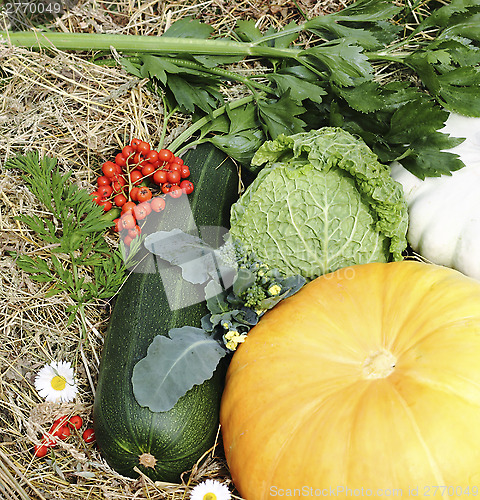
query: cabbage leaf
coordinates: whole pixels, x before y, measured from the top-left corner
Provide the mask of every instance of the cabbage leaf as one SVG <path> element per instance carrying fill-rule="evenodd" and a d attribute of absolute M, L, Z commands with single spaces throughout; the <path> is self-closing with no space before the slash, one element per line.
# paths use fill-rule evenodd
<path fill-rule="evenodd" d="M 268 266 L 277 268 L 288 276 L 298 274 L 311 279 L 349 265 L 400 260 L 407 245 L 406 234 L 408 223 L 408 212 L 401 185 L 391 178 L 389 167 L 381 164 L 376 156 L 362 140 L 339 128 L 327 127 L 321 129 L 289 136 L 281 135 L 274 140 L 265 142 L 255 154 L 252 163 L 257 166 L 266 164 L 255 180 L 232 207 L 230 234 Z"/>

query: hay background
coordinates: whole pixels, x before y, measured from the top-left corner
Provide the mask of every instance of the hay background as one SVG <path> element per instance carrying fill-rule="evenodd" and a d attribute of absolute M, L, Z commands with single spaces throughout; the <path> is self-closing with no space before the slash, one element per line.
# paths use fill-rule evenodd
<path fill-rule="evenodd" d="M 101 351 L 110 310 L 108 301 L 87 306 L 88 339 L 82 340 L 78 322 L 67 327 L 66 307 L 72 302 L 67 295 L 44 298 L 48 285 L 34 282 L 15 265 L 8 251 L 46 256 L 41 242 L 13 217 L 21 213 L 48 216 L 15 172 L 4 170 L 5 161 L 16 154 L 36 150 L 56 157 L 63 170 L 72 172 L 72 178 L 81 186 L 92 191 L 101 165 L 135 136 L 158 145 L 163 116 L 161 98 L 149 91 L 145 82 L 129 76 L 119 67 L 101 67 L 89 61 L 89 54 L 39 53 L 0 43 L 0 396 L 0 498 L 5 500 L 32 499 L 183 499 L 195 484 L 207 478 L 216 478 L 234 489 L 223 460 L 221 446 L 211 451 L 193 470 L 185 473 L 181 485 L 155 484 L 143 477 L 137 480 L 124 479 L 109 468 L 93 445 L 85 445 L 78 433 L 54 449 L 55 460 L 33 458 L 32 448 L 43 432 L 47 431 L 54 419 L 63 414 L 80 414 L 86 425 L 91 425 L 91 413 Z M 212 25 L 222 34 L 233 28 L 237 19 L 255 19 L 262 30 L 272 26 L 280 28 L 292 20 L 302 21 L 298 6 L 309 17 L 338 10 L 347 3 L 340 0 L 297 0 L 286 3 L 280 0 L 134 1 L 101 2 L 94 0 L 79 0 L 54 20 L 19 18 L 15 20 L 15 29 L 27 29 L 33 25 L 53 25 L 58 31 L 122 33 L 160 35 L 176 20 L 185 16 L 193 16 Z M 80 391 L 74 404 L 45 404 L 34 389 L 33 381 L 36 373 L 43 365 L 57 359 L 72 361 Z M 178 115 L 168 122 L 166 145 L 188 125 L 188 118 Z M 10 21 L 0 14 L 0 30 Z M 109 241 L 112 246 L 117 244 L 116 236 L 111 236 Z"/>

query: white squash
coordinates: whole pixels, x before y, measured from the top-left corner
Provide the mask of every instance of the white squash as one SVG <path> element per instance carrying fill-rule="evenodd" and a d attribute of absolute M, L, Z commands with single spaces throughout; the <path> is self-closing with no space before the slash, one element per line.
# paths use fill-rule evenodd
<path fill-rule="evenodd" d="M 413 250 L 431 262 L 456 269 L 467 275 L 480 280 L 480 118 L 466 117 L 451 113 L 442 131 L 456 137 L 466 137 L 466 141 L 448 151 L 458 154 L 466 166 L 449 176 L 433 177 L 420 180 L 395 161 L 392 165 L 392 177 L 402 184 L 409 209 L 409 226 L 407 238 Z"/>

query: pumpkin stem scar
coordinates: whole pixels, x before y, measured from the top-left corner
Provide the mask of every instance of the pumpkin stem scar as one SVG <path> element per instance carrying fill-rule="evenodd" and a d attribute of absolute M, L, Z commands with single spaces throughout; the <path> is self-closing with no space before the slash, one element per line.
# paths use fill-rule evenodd
<path fill-rule="evenodd" d="M 396 360 L 392 353 L 383 349 L 368 355 L 363 365 L 363 376 L 367 379 L 386 378 L 394 371 Z"/>
<path fill-rule="evenodd" d="M 139 463 L 147 468 L 154 468 L 156 464 L 157 460 L 154 456 L 148 453 L 145 453 L 139 456 Z"/>

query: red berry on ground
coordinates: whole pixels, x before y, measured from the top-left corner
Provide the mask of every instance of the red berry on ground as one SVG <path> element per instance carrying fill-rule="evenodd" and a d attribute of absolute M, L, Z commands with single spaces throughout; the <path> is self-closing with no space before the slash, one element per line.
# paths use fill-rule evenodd
<path fill-rule="evenodd" d="M 121 207 L 128 201 L 125 195 L 121 194 L 119 194 L 114 197 L 114 202 L 116 206 Z"/>
<path fill-rule="evenodd" d="M 139 202 L 143 202 L 147 201 L 152 198 L 152 194 L 151 190 L 147 187 L 140 187 L 138 192 L 137 195 L 137 199 Z"/>
<path fill-rule="evenodd" d="M 172 184 L 167 182 L 162 185 L 161 188 L 162 193 L 167 194 L 170 190 L 172 188 Z"/>
<path fill-rule="evenodd" d="M 136 225 L 135 228 L 128 230 L 128 237 L 129 235 L 132 239 L 140 235 L 141 233 L 141 229 L 139 225 Z"/>
<path fill-rule="evenodd" d="M 101 198 L 100 194 L 96 191 L 93 192 L 89 194 L 92 198 L 92 202 L 93 201 L 98 204 L 101 199 Z"/>
<path fill-rule="evenodd" d="M 181 178 L 185 179 L 185 178 L 189 177 L 190 173 L 189 167 L 184 165 L 183 165 L 180 170 Z"/>
<path fill-rule="evenodd" d="M 137 145 L 136 151 L 144 156 L 144 157 L 150 152 L 151 148 L 149 143 L 142 141 L 141 143 Z"/>
<path fill-rule="evenodd" d="M 181 175 L 179 171 L 169 171 L 167 174 L 167 181 L 172 184 L 174 184 L 179 183 L 181 179 Z"/>
<path fill-rule="evenodd" d="M 133 170 L 130 174 L 130 179 L 133 185 L 141 182 L 142 179 L 143 181 L 143 176 L 141 172 L 137 170 Z"/>
<path fill-rule="evenodd" d="M 93 429 L 92 428 L 88 428 L 83 432 L 82 437 L 86 443 L 91 443 L 95 441 L 95 434 Z"/>
<path fill-rule="evenodd" d="M 128 158 L 135 154 L 135 149 L 130 145 L 126 145 L 122 150 L 122 153 L 125 158 Z"/>
<path fill-rule="evenodd" d="M 143 141 L 139 140 L 141 139 L 135 138 L 131 141 L 131 145 L 136 151 L 137 146 Z"/>
<path fill-rule="evenodd" d="M 170 161 L 171 163 L 175 163 L 181 165 L 185 164 L 184 163 L 182 159 L 178 157 L 174 156 Z"/>
<path fill-rule="evenodd" d="M 126 213 L 128 212 L 133 213 L 133 211 L 137 205 L 133 201 L 129 201 L 122 206 L 122 214 Z"/>
<path fill-rule="evenodd" d="M 73 415 L 68 421 L 68 425 L 78 430 L 82 427 L 83 423 L 83 422 L 82 418 L 78 415 Z"/>
<path fill-rule="evenodd" d="M 130 197 L 132 201 L 137 201 L 137 196 L 140 189 L 139 187 L 135 187 L 130 190 Z"/>
<path fill-rule="evenodd" d="M 151 150 L 147 153 L 146 158 L 146 160 L 152 164 L 159 160 L 159 155 L 157 151 Z"/>
<path fill-rule="evenodd" d="M 142 168 L 141 172 L 143 176 L 143 177 L 147 177 L 154 173 L 155 169 L 155 167 L 150 163 L 146 163 Z"/>
<path fill-rule="evenodd" d="M 176 171 L 181 172 L 181 170 L 183 167 L 184 166 L 177 163 L 169 163 L 167 166 L 167 170 L 172 171 Z"/>
<path fill-rule="evenodd" d="M 110 185 L 102 185 L 104 186 L 100 186 L 97 191 L 101 197 L 102 198 L 107 198 L 112 194 L 113 190 L 112 186 Z"/>
<path fill-rule="evenodd" d="M 45 444 L 41 444 L 39 445 L 35 445 L 34 450 L 34 456 L 40 458 L 45 457 L 48 452 L 48 448 Z"/>
<path fill-rule="evenodd" d="M 142 202 L 141 204 L 137 205 L 134 210 L 134 215 L 137 220 L 142 220 L 146 218 L 148 214 L 147 209 Z"/>
<path fill-rule="evenodd" d="M 66 425 L 63 425 L 53 432 L 53 435 L 63 440 L 70 436 L 71 434 L 70 428 Z"/>
<path fill-rule="evenodd" d="M 137 152 L 133 158 L 133 160 L 132 164 L 135 165 L 135 168 L 142 168 L 142 167 L 146 160 L 145 159 L 143 155 Z"/>
<path fill-rule="evenodd" d="M 98 204 L 102 206 L 103 206 L 105 212 L 110 211 L 113 206 L 112 202 L 111 202 L 107 200 L 101 200 Z"/>

